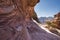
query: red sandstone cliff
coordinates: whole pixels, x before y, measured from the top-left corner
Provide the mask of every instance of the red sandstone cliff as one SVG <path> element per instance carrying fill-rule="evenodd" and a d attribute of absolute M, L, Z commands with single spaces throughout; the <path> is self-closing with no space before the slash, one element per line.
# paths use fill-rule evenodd
<path fill-rule="evenodd" d="M 33 22 L 32 17 L 33 13 L 31 13 L 35 11 L 33 10 L 32 12 L 29 11 L 32 11 L 28 9 L 32 7 L 33 7 L 34 10 L 34 7 L 39 1 L 40 0 L 0 0 L 0 40 L 60 40 L 60 37 L 49 33 L 42 29 L 35 23 Z"/>

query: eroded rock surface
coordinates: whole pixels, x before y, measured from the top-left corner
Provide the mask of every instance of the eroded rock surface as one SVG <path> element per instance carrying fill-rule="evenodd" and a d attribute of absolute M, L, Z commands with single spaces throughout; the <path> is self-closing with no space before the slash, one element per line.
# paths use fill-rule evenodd
<path fill-rule="evenodd" d="M 39 2 L 39 0 L 0 0 L 0 7 L 1 9 L 0 9 L 0 40 L 60 40 L 60 37 L 57 36 L 52 34 L 51 34 L 40 28 L 36 23 L 33 22 L 32 17 L 31 17 L 32 13 L 30 13 L 28 9 L 29 9 L 29 7 L 33 7 L 34 8 L 35 5 Z M 7 10 L 8 8 L 9 10 Z M 6 10 L 8 11 L 6 12 Z M 2 12 L 3 10 L 4 12 Z M 34 9 L 33 12 L 34 12 Z M 10 8 L 10 9 L 9 8 Z"/>
<path fill-rule="evenodd" d="M 54 21 L 52 21 L 56 24 L 56 28 L 60 29 L 60 12 L 55 15 L 54 16 Z"/>

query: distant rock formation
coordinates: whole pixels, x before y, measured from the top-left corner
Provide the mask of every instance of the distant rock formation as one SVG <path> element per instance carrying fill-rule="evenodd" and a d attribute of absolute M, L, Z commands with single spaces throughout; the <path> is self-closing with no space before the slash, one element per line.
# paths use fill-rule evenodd
<path fill-rule="evenodd" d="M 48 25 L 46 28 L 53 33 L 54 33 L 60 36 L 60 12 L 54 15 L 54 20 L 50 21 L 47 21 L 47 25 Z"/>
<path fill-rule="evenodd" d="M 47 21 L 51 21 L 55 18 L 51 17 L 40 17 L 39 20 L 41 24 L 46 24 Z"/>
<path fill-rule="evenodd" d="M 33 7 L 33 8 L 34 9 L 35 4 L 36 5 L 39 1 L 40 0 L 0 0 L 0 40 L 60 40 L 60 37 L 56 35 L 51 34 L 47 32 L 41 28 L 35 23 L 33 22 L 32 17 L 32 12 L 31 14 L 29 8 L 32 7 Z M 33 13 L 35 11 L 33 10 Z"/>
<path fill-rule="evenodd" d="M 52 21 L 56 24 L 56 28 L 60 29 L 60 12 L 55 15 L 54 16 L 54 21 Z"/>

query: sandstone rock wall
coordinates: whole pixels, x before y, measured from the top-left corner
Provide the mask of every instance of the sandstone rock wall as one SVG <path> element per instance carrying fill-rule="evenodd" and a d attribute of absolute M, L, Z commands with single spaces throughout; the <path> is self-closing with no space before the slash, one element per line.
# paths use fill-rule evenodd
<path fill-rule="evenodd" d="M 60 12 L 58 13 L 54 16 L 54 23 L 56 24 L 56 28 L 60 29 Z"/>
<path fill-rule="evenodd" d="M 0 0 L 0 40 L 60 40 L 60 37 L 49 33 L 42 29 L 35 23 L 32 21 L 30 13 L 28 9 L 26 8 L 33 7 L 35 6 L 33 5 L 37 5 L 35 4 L 39 2 L 39 0 Z M 34 10 L 33 11 L 34 13 Z M 32 14 L 32 13 L 31 12 L 31 14 Z"/>

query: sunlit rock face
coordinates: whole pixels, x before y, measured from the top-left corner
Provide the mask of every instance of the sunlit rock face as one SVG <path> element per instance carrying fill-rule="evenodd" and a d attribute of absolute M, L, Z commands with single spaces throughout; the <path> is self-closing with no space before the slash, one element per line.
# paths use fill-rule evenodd
<path fill-rule="evenodd" d="M 58 13 L 54 16 L 54 23 L 56 24 L 56 28 L 60 29 L 60 12 Z"/>
<path fill-rule="evenodd" d="M 32 17 L 31 16 L 33 11 L 34 13 L 34 11 L 33 9 L 30 13 L 30 8 L 34 9 L 34 6 L 40 1 L 38 0 L 0 0 L 0 40 L 60 40 L 60 37 L 49 33 L 42 29 L 35 23 L 32 21 Z"/>

